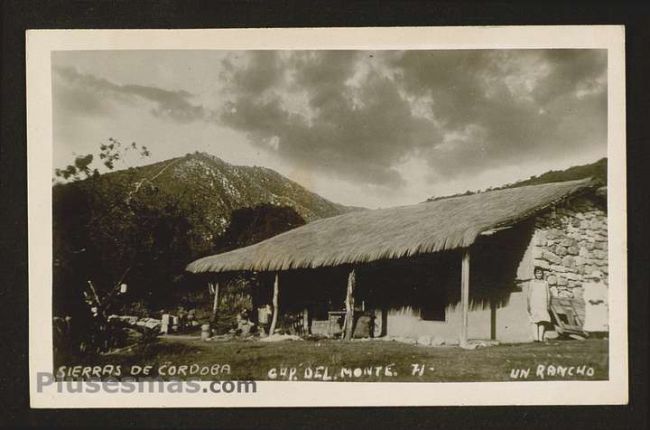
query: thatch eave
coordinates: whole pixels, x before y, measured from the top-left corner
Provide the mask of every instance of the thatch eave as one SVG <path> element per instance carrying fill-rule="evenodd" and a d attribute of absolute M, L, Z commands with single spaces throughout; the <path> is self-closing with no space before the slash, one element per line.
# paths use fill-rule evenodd
<path fill-rule="evenodd" d="M 521 222 L 577 193 L 594 188 L 594 184 L 589 179 L 583 180 L 506 189 L 444 199 L 409 206 L 354 212 L 316 221 L 278 235 L 256 244 L 224 253 L 198 259 L 187 266 L 187 270 L 193 272 L 280 271 L 366 263 L 379 260 L 394 259 L 470 247 L 482 232 L 501 228 Z"/>

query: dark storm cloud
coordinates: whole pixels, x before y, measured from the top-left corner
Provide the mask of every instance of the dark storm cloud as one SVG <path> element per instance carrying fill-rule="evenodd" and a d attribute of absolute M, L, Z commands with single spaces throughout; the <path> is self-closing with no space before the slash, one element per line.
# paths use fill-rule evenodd
<path fill-rule="evenodd" d="M 252 142 L 308 168 L 322 169 L 360 182 L 392 186 L 403 183 L 397 167 L 408 158 L 416 157 L 428 161 L 433 176 L 451 177 L 515 163 L 543 159 L 558 160 L 585 151 L 606 147 L 606 51 L 583 50 L 467 51 L 416 51 L 367 53 L 346 51 L 276 52 L 254 52 L 224 61 L 227 103 L 219 118 L 224 124 L 247 133 Z"/>
<path fill-rule="evenodd" d="M 230 63 L 227 67 L 233 72 L 228 92 L 233 96 L 226 105 L 220 118 L 224 124 L 247 133 L 253 143 L 277 152 L 281 156 L 308 168 L 341 175 L 349 179 L 373 184 L 395 186 L 403 182 L 395 166 L 419 147 L 425 147 L 441 137 L 431 121 L 413 115 L 409 102 L 400 92 L 392 79 L 371 68 L 357 84 L 350 84 L 358 70 L 361 53 L 344 51 L 340 52 L 302 52 L 290 54 L 274 54 L 273 60 L 264 52 L 264 61 L 258 60 L 259 53 L 250 54 L 250 62 L 239 70 Z M 259 64 L 282 64 L 283 78 L 265 79 L 268 70 Z M 267 85 L 256 85 L 254 92 L 242 84 L 248 81 L 258 83 L 265 81 Z"/>
<path fill-rule="evenodd" d="M 253 51 L 248 54 L 234 54 L 222 61 L 223 71 L 219 77 L 225 81 L 226 92 L 230 89 L 251 95 L 257 94 L 276 84 L 281 78 L 283 73 L 282 64 L 278 55 L 273 51 Z M 243 56 L 249 58 L 250 62 L 246 67 L 239 68 L 233 63 Z"/>
<path fill-rule="evenodd" d="M 172 119 L 179 122 L 188 122 L 196 120 L 205 119 L 208 113 L 203 107 L 191 103 L 192 94 L 185 91 L 172 91 L 151 86 L 135 85 L 131 84 L 121 85 L 93 75 L 81 73 L 72 67 L 55 67 L 53 84 L 55 111 L 59 108 L 86 115 L 108 114 L 113 111 L 115 103 L 133 104 L 137 102 L 146 101 L 154 104 L 151 111 L 153 115 Z"/>
<path fill-rule="evenodd" d="M 606 144 L 606 53 L 602 51 L 551 50 L 547 51 L 485 51 L 407 52 L 391 62 L 397 70 L 400 83 L 412 94 L 426 94 L 432 98 L 432 113 L 447 134 L 453 136 L 446 143 L 430 147 L 427 159 L 434 172 L 443 175 L 470 173 L 507 164 L 544 158 L 559 159 Z"/>

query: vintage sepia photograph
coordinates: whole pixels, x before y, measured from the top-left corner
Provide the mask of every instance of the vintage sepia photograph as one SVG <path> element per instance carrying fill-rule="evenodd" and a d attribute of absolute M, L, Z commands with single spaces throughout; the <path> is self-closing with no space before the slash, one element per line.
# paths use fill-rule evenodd
<path fill-rule="evenodd" d="M 29 287 L 46 309 L 37 318 L 52 325 L 34 328 L 52 343 L 37 343 L 47 369 L 31 369 L 33 389 L 54 389 L 63 381 L 137 381 L 144 377 L 165 383 L 219 382 L 223 392 L 252 393 L 230 402 L 252 402 L 256 389 L 271 397 L 289 383 L 298 397 L 301 385 L 333 394 L 345 387 L 400 386 L 439 392 L 458 383 L 499 383 L 500 390 L 544 386 L 562 393 L 565 383 L 626 383 L 612 367 L 612 353 L 624 355 L 615 362 L 625 370 L 625 320 L 625 230 L 620 228 L 625 199 L 624 135 L 613 132 L 613 102 L 620 102 L 622 78 L 608 45 L 501 47 L 473 44 L 441 45 L 359 46 L 256 46 L 254 34 L 246 48 L 152 45 L 99 47 L 91 44 L 49 49 L 39 70 L 45 77 L 50 116 L 47 178 L 51 259 L 40 263 L 38 271 L 52 271 L 45 285 Z M 625 402 L 624 390 L 614 390 L 603 402 Z M 435 397 L 417 401 L 436 405 Z"/>

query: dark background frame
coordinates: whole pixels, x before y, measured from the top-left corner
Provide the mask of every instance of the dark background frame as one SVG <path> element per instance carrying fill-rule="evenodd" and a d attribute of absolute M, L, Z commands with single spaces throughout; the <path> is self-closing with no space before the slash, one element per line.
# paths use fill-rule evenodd
<path fill-rule="evenodd" d="M 123 0 L 63 1 L 6 0 L 2 4 L 2 94 L 0 150 L 0 187 L 2 198 L 0 247 L 2 251 L 0 298 L 0 343 L 2 350 L 0 425 L 46 427 L 198 428 L 296 428 L 370 427 L 399 428 L 559 428 L 647 428 L 647 390 L 648 254 L 646 245 L 648 212 L 648 114 L 650 110 L 648 80 L 650 7 L 627 3 L 501 1 L 497 2 L 411 1 L 287 1 L 253 0 L 239 1 Z M 72 410 L 29 410 L 28 364 L 27 235 L 25 63 L 25 29 L 140 28 L 328 27 L 494 25 L 570 25 L 622 24 L 626 25 L 627 135 L 629 286 L 628 312 L 630 379 L 630 402 L 629 406 L 546 407 L 325 408 L 203 409 Z"/>

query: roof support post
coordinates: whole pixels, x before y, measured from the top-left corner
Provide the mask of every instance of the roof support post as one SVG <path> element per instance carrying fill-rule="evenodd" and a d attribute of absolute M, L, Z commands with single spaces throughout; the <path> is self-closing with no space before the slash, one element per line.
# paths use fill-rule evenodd
<path fill-rule="evenodd" d="M 356 284 L 356 275 L 354 267 L 350 272 L 348 276 L 347 288 L 346 295 L 345 306 L 346 304 L 346 311 L 344 327 L 344 340 L 352 340 L 354 321 L 354 291 Z"/>
<path fill-rule="evenodd" d="M 490 301 L 490 336 L 491 340 L 496 340 L 497 336 L 497 329 L 496 325 L 497 315 L 497 304 L 496 299 L 492 298 Z"/>
<path fill-rule="evenodd" d="M 209 286 L 209 287 L 212 293 L 212 289 L 214 294 L 214 295 L 211 320 L 213 326 L 216 321 L 217 317 L 218 306 L 219 300 L 219 282 L 212 284 L 212 282 Z"/>
<path fill-rule="evenodd" d="M 461 268 L 461 323 L 459 337 L 459 343 L 461 347 L 467 346 L 468 334 L 468 325 L 469 303 L 470 266 L 470 252 L 469 248 L 465 248 L 463 254 Z"/>
<path fill-rule="evenodd" d="M 269 331 L 269 335 L 274 334 L 277 323 L 279 310 L 278 302 L 279 294 L 279 272 L 276 272 L 275 274 L 273 291 L 272 304 L 272 312 L 273 310 L 271 325 Z"/>
<path fill-rule="evenodd" d="M 304 307 L 303 312 L 303 317 L 302 315 L 303 321 L 303 331 L 304 335 L 310 334 L 309 314 L 309 309 Z"/>

